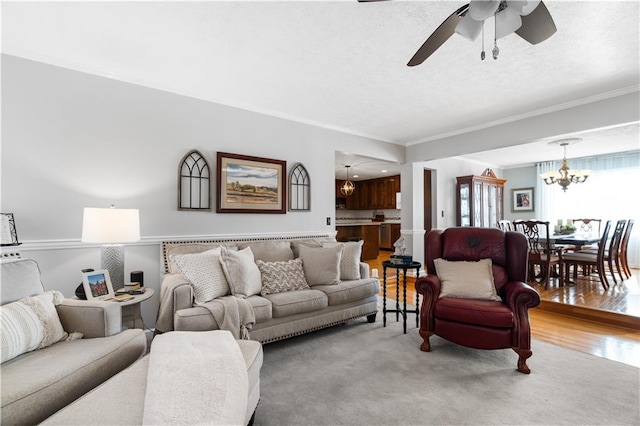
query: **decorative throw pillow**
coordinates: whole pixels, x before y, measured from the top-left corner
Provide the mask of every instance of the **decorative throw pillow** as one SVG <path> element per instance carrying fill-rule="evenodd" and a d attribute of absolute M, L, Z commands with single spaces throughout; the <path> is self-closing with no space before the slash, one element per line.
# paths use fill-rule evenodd
<path fill-rule="evenodd" d="M 254 261 L 254 257 L 250 247 L 236 251 L 229 250 L 223 247 L 221 253 L 222 265 L 224 273 L 231 289 L 231 293 L 237 297 L 245 298 L 250 296 L 260 294 L 262 285 L 260 270 Z"/>
<path fill-rule="evenodd" d="M 310 288 L 304 276 L 303 264 L 301 259 L 293 259 L 295 260 L 284 261 L 266 262 L 259 260 L 255 261 L 262 275 L 262 286 L 261 295 L 265 295 L 296 290 L 308 289 Z"/>
<path fill-rule="evenodd" d="M 247 247 L 251 248 L 255 261 L 260 260 L 265 262 L 286 261 L 294 259 L 293 252 L 289 241 L 262 241 L 258 242 L 254 242 L 241 244 L 237 248 L 242 249 Z"/>
<path fill-rule="evenodd" d="M 2 332 L 0 336 L 1 344 L 1 362 L 3 363 L 24 353 L 49 346 L 68 337 L 62 326 L 55 307 L 63 302 L 64 296 L 59 291 L 49 291 L 39 295 L 22 299 L 2 306 L 0 316 Z"/>
<path fill-rule="evenodd" d="M 200 253 L 185 254 L 179 255 L 170 255 L 171 259 L 178 267 L 185 278 L 191 283 L 194 293 L 195 304 L 203 304 L 216 298 L 224 296 L 230 293 L 229 285 L 222 268 L 221 259 L 221 248 L 219 247 Z"/>
<path fill-rule="evenodd" d="M 440 297 L 448 297 L 500 301 L 502 299 L 497 295 L 493 280 L 492 267 L 491 259 L 482 259 L 478 262 L 466 261 L 449 261 L 439 258 L 434 260 L 436 272 L 441 282 L 441 288 Z"/>
<path fill-rule="evenodd" d="M 343 250 L 343 246 L 339 245 L 332 247 L 322 248 L 324 247 L 314 248 L 308 247 L 301 245 L 299 248 L 299 257 L 302 261 L 305 278 L 310 286 L 319 285 L 330 285 L 340 283 L 340 262 Z"/>
<path fill-rule="evenodd" d="M 323 243 L 323 247 L 333 247 L 337 245 L 343 245 L 343 250 L 340 263 L 340 280 L 356 280 L 361 278 L 360 267 L 361 254 L 364 241 L 361 240 L 356 242 L 336 243 Z"/>

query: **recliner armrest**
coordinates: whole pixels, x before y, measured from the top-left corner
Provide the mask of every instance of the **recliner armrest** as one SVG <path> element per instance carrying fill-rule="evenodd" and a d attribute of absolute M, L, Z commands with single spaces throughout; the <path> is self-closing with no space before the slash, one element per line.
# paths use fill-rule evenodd
<path fill-rule="evenodd" d="M 420 329 L 423 330 L 433 331 L 435 326 L 434 321 L 434 314 L 435 304 L 439 297 L 441 290 L 441 282 L 437 275 L 433 274 L 429 274 L 416 280 L 415 287 L 417 292 L 423 296 L 422 305 L 420 311 Z"/>
<path fill-rule="evenodd" d="M 60 320 L 65 331 L 70 333 L 75 332 L 81 332 L 85 338 L 107 337 L 119 333 L 122 329 L 121 306 L 116 302 L 84 300 L 68 299 L 64 299 L 63 303 L 56 307 Z"/>
<path fill-rule="evenodd" d="M 530 286 L 524 282 L 514 281 L 509 281 L 503 285 L 500 291 L 503 302 L 507 305 L 514 311 L 522 308 L 527 309 L 535 307 L 540 304 L 540 295 Z"/>

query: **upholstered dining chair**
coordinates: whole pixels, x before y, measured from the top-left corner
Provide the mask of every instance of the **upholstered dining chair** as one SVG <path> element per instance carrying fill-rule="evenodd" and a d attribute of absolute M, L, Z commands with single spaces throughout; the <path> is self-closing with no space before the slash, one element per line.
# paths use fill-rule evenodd
<path fill-rule="evenodd" d="M 564 270 L 564 275 L 565 279 L 569 279 L 571 266 L 573 266 L 573 282 L 576 283 L 578 272 L 578 267 L 582 266 L 584 271 L 595 269 L 597 272 L 602 286 L 604 290 L 608 290 L 609 284 L 606 274 L 606 267 L 605 263 L 607 250 L 606 246 L 611 228 L 611 221 L 606 221 L 597 250 L 594 252 L 590 249 L 576 252 L 564 253 L 562 260 L 562 267 Z"/>
<path fill-rule="evenodd" d="M 628 247 L 631 233 L 634 223 L 634 219 L 628 219 L 627 223 L 621 243 L 619 254 L 619 258 L 622 269 L 626 279 L 628 279 L 631 277 L 631 273 L 628 261 Z"/>
<path fill-rule="evenodd" d="M 544 284 L 544 288 L 548 290 L 552 272 L 557 266 L 559 271 L 557 273 L 560 287 L 564 284 L 563 273 L 561 266 L 562 260 L 562 248 L 556 248 L 551 244 L 548 221 L 530 220 L 519 220 L 514 222 L 515 230 L 524 234 L 528 242 L 529 248 L 529 255 L 528 259 L 529 267 L 529 281 L 536 281 L 540 276 L 540 282 Z M 540 274 L 536 273 L 535 268 L 536 264 L 540 269 Z"/>
<path fill-rule="evenodd" d="M 529 309 L 540 304 L 540 295 L 526 283 L 528 247 L 526 239 L 521 233 L 505 232 L 495 228 L 456 227 L 443 230 L 431 230 L 425 237 L 426 270 L 429 274 L 416 280 L 416 289 L 422 296 L 419 333 L 423 340 L 420 349 L 426 352 L 431 351 L 430 338 L 434 334 L 457 344 L 478 349 L 499 349 L 512 348 L 518 355 L 517 370 L 526 374 L 531 373 L 525 361 L 531 356 Z"/>

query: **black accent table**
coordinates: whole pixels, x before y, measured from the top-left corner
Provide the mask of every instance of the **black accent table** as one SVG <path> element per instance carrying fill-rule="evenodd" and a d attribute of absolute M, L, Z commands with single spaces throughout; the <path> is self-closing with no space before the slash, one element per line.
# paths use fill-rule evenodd
<path fill-rule="evenodd" d="M 382 261 L 383 271 L 383 327 L 386 327 L 386 316 L 387 312 L 392 313 L 396 313 L 396 321 L 400 320 L 398 315 L 402 314 L 403 318 L 403 330 L 405 335 L 407 331 L 407 313 L 416 313 L 416 327 L 419 327 L 419 295 L 416 291 L 416 306 L 415 310 L 407 310 L 406 290 L 407 278 L 407 270 L 414 269 L 416 270 L 416 279 L 419 275 L 419 272 L 421 267 L 421 263 L 415 261 L 409 264 L 396 264 L 389 261 Z M 396 309 L 386 309 L 386 302 L 387 268 L 394 268 L 396 271 Z M 403 286 L 403 308 L 400 309 L 399 295 L 400 279 L 400 269 L 403 273 L 402 288 Z"/>

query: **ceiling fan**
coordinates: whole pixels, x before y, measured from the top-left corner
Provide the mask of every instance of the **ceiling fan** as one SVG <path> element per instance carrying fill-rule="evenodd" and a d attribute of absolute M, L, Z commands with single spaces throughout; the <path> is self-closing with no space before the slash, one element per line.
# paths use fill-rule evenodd
<path fill-rule="evenodd" d="M 497 59 L 499 51 L 496 40 L 514 32 L 531 44 L 537 44 L 547 39 L 557 31 L 555 24 L 548 10 L 541 0 L 473 0 L 454 11 L 433 33 L 418 50 L 406 65 L 415 66 L 423 62 L 430 56 L 455 33 L 459 34 L 472 41 L 476 39 L 481 31 L 483 34 L 481 60 L 485 59 L 484 44 L 484 21 L 492 16 L 495 17 L 494 47 L 492 52 L 494 59 Z M 385 0 L 357 0 L 361 2 L 372 2 Z"/>

